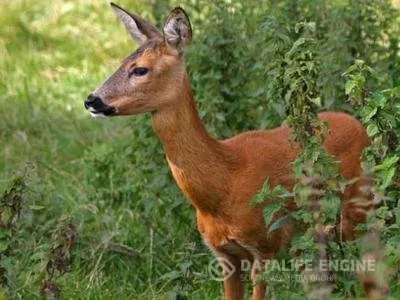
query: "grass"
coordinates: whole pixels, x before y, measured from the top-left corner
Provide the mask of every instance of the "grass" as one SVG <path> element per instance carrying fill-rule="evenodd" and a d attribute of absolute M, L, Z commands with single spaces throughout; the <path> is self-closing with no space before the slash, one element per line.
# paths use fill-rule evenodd
<path fill-rule="evenodd" d="M 45 276 L 45 265 L 52 245 L 51 234 L 60 219 L 66 216 L 72 217 L 78 229 L 79 239 L 70 271 L 56 280 L 60 286 L 63 299 L 161 299 L 174 294 L 175 287 L 184 290 L 190 281 L 193 299 L 213 299 L 220 291 L 219 283 L 203 285 L 202 276 L 193 276 L 192 272 L 201 273 L 200 264 L 210 258 L 196 231 L 193 212 L 173 184 L 167 191 L 172 197 L 155 197 L 147 192 L 151 185 L 158 185 L 161 191 L 171 179 L 164 162 L 160 145 L 150 129 L 148 117 L 111 119 L 98 121 L 91 118 L 83 107 L 83 100 L 95 88 L 118 66 L 123 57 L 133 50 L 132 42 L 105 1 L 88 1 L 4 0 L 0 15 L 0 192 L 9 187 L 12 176 L 23 171 L 27 162 L 31 162 L 35 167 L 29 195 L 26 200 L 23 219 L 17 239 L 18 247 L 14 249 L 13 263 L 15 290 L 14 297 L 28 299 L 41 298 L 40 290 Z M 153 160 L 142 147 L 131 150 L 136 134 L 145 136 L 147 143 L 159 152 L 156 165 L 149 167 L 148 174 L 157 169 L 163 179 L 131 178 L 139 162 L 144 166 Z M 140 11 L 149 10 L 145 1 L 128 4 Z M 133 161 L 121 161 L 118 166 L 113 163 L 130 155 Z M 102 178 L 101 168 L 107 168 L 108 178 Z M 117 178 L 121 171 L 127 178 Z"/>

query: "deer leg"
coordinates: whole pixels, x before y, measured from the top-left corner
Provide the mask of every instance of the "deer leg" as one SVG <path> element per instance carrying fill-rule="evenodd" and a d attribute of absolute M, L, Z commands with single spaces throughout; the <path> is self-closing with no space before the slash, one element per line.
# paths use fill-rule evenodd
<path fill-rule="evenodd" d="M 221 260 L 224 270 L 224 284 L 225 300 L 244 300 L 244 280 L 243 271 L 241 270 L 241 266 L 240 259 L 234 256 L 224 256 Z"/>
<path fill-rule="evenodd" d="M 266 285 L 265 281 L 260 281 L 259 275 L 264 271 L 265 267 L 265 263 L 259 260 L 255 260 L 253 263 L 251 271 L 251 276 L 253 287 L 253 294 L 252 299 L 255 300 L 262 300 L 266 299 L 265 291 L 266 289 Z"/>
<path fill-rule="evenodd" d="M 342 232 L 342 240 L 350 240 L 354 239 L 358 235 L 354 228 L 359 224 L 365 222 L 368 211 L 372 208 L 372 194 L 369 187 L 371 184 L 371 179 L 367 178 L 361 178 L 351 186 L 345 191 L 342 203 L 342 214 L 340 226 L 340 232 Z"/>

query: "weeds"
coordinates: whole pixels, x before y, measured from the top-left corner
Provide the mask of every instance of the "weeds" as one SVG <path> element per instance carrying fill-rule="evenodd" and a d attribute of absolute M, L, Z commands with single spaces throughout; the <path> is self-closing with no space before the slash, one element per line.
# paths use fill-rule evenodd
<path fill-rule="evenodd" d="M 45 269 L 46 273 L 46 279 L 41 290 L 44 295 L 49 299 L 60 299 L 61 287 L 53 281 L 57 271 L 60 276 L 69 271 L 72 260 L 72 251 L 76 245 L 77 241 L 77 229 L 73 222 L 70 218 L 63 218 L 59 223 L 52 236 L 52 244 L 48 262 Z"/>

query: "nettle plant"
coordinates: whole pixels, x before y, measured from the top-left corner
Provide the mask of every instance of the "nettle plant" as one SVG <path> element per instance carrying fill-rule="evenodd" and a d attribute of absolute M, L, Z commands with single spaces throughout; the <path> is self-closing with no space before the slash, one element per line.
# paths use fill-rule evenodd
<path fill-rule="evenodd" d="M 381 260 L 377 272 L 362 277 L 364 288 L 371 293 L 379 289 L 388 292 L 388 286 L 394 286 L 393 294 L 400 291 L 394 283 L 399 281 L 400 252 L 398 248 L 400 241 L 400 148 L 400 87 L 373 91 L 368 88 L 369 81 L 373 80 L 376 74 L 372 68 L 367 65 L 361 60 L 357 60 L 354 65 L 350 66 L 343 75 L 347 79 L 345 89 L 350 101 L 357 109 L 359 117 L 366 127 L 371 140 L 371 146 L 364 151 L 365 172 L 370 173 L 375 179 L 371 187 L 374 196 L 373 203 L 376 209 L 370 213 L 367 224 L 360 227 L 368 232 L 362 245 L 364 256 L 370 256 Z"/>
<path fill-rule="evenodd" d="M 292 130 L 292 142 L 298 144 L 302 149 L 293 165 L 296 184 L 292 192 L 286 191 L 281 185 L 271 189 L 266 181 L 261 192 L 253 198 L 253 203 L 258 203 L 268 199 L 273 199 L 264 209 L 264 217 L 270 231 L 276 230 L 290 220 L 302 224 L 305 230 L 293 237 L 290 254 L 286 259 L 293 259 L 297 254 L 297 259 L 310 260 L 327 259 L 328 253 L 328 238 L 331 238 L 336 225 L 340 220 L 340 203 L 339 192 L 343 192 L 346 182 L 340 175 L 338 163 L 326 151 L 321 145 L 329 133 L 329 128 L 317 118 L 317 112 L 321 105 L 321 99 L 316 85 L 319 74 L 319 62 L 317 43 L 315 37 L 315 23 L 302 22 L 296 25 L 294 32 L 297 37 L 292 43 L 291 47 L 281 55 L 276 55 L 275 70 L 268 70 L 276 73 L 274 82 L 270 83 L 273 89 L 286 104 L 287 116 L 286 123 Z M 313 295 L 321 293 L 327 295 L 332 291 L 331 282 L 325 281 L 310 286 L 306 280 L 303 292 L 299 285 L 301 283 L 293 281 L 291 285 L 297 285 L 298 291 L 290 294 L 305 294 Z M 294 195 L 298 209 L 291 212 L 282 212 L 286 205 L 285 201 Z M 285 288 L 282 282 L 272 282 L 271 286 L 275 290 Z M 281 216 L 271 224 L 275 213 L 280 211 Z M 316 268 L 312 273 L 319 273 Z"/>
<path fill-rule="evenodd" d="M 363 187 L 373 192 L 373 205 L 376 209 L 369 212 L 367 224 L 360 225 L 359 229 L 368 233 L 355 241 L 343 242 L 336 225 L 341 222 L 339 193 L 343 192 L 348 182 L 340 175 L 338 162 L 321 147 L 324 140 L 329 134 L 329 128 L 317 118 L 317 112 L 321 107 L 324 100 L 319 93 L 317 84 L 320 73 L 319 45 L 315 37 L 315 23 L 297 23 L 294 32 L 298 39 L 290 40 L 288 32 L 287 39 L 291 41 L 292 46 L 276 57 L 275 66 L 270 72 L 275 72 L 275 78 L 271 85 L 278 96 L 287 104 L 287 124 L 292 130 L 292 139 L 299 144 L 302 150 L 293 165 L 296 183 L 292 193 L 279 186 L 272 189 L 267 180 L 259 194 L 253 198 L 253 203 L 259 203 L 267 199 L 272 199 L 264 209 L 264 220 L 270 231 L 276 230 L 290 220 L 297 222 L 305 230 L 292 238 L 291 248 L 288 253 L 281 256 L 288 260 L 294 259 L 313 260 L 317 264 L 320 259 L 355 259 L 364 260 L 372 258 L 377 261 L 376 271 L 367 273 L 343 272 L 324 273 L 316 267 L 310 275 L 326 275 L 325 278 L 335 278 L 316 281 L 302 281 L 303 287 L 296 281 L 291 282 L 291 288 L 287 295 L 307 295 L 313 297 L 326 297 L 333 292 L 348 296 L 370 296 L 374 294 L 385 296 L 388 292 L 386 279 L 396 280 L 399 276 L 393 269 L 399 261 L 400 256 L 395 246 L 399 241 L 400 218 L 399 197 L 399 170 L 400 148 L 399 143 L 400 121 L 399 87 L 375 92 L 367 90 L 367 77 L 375 73 L 359 59 L 344 74 L 346 79 L 345 92 L 349 97 L 350 103 L 359 111 L 358 116 L 365 126 L 371 139 L 371 146 L 367 148 L 364 154 L 364 172 L 374 179 L 370 185 Z M 291 212 L 285 211 L 285 201 L 294 195 L 298 209 Z M 272 292 L 287 289 L 287 283 L 271 281 L 269 285 Z M 265 275 L 274 275 L 273 271 L 267 270 Z M 275 32 L 282 38 L 281 30 Z"/>

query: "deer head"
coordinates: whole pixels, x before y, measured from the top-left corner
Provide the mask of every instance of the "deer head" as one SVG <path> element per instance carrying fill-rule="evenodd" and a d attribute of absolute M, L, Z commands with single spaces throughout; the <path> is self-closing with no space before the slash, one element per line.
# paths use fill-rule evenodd
<path fill-rule="evenodd" d="M 100 87 L 90 94 L 84 104 L 86 109 L 94 116 L 133 115 L 146 112 L 154 112 L 175 104 L 179 90 L 178 83 L 182 81 L 186 74 L 183 56 L 185 48 L 191 42 L 192 34 L 190 22 L 187 15 L 182 8 L 175 8 L 170 14 L 165 23 L 162 33 L 152 24 L 138 16 L 128 12 L 115 4 L 111 3 L 112 8 L 128 30 L 133 39 L 139 44 L 139 48 L 125 59 L 115 73 Z"/>

